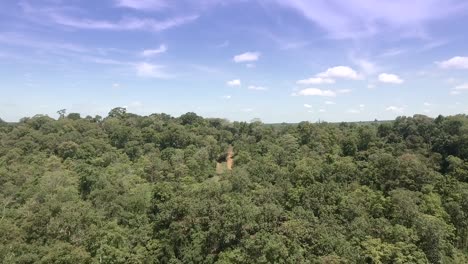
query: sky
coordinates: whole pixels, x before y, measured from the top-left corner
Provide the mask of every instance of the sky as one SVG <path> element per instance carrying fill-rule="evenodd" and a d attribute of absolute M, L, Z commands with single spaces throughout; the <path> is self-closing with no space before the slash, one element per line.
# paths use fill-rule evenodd
<path fill-rule="evenodd" d="M 178 116 L 187 112 L 194 112 L 202 116 L 224 118 L 234 121 L 247 121 L 258 118 L 267 123 L 310 121 L 322 120 L 331 122 L 350 121 L 385 120 L 417 114 L 432 116 L 468 113 L 468 2 L 463 0 L 245 0 L 40 0 L 0 0 L 0 119 L 14 121 L 37 114 L 45 114 L 55 118 L 60 109 L 92 116 L 97 115 L 105 116 L 113 107 L 126 107 L 128 112 L 144 115 L 163 113 Z"/>

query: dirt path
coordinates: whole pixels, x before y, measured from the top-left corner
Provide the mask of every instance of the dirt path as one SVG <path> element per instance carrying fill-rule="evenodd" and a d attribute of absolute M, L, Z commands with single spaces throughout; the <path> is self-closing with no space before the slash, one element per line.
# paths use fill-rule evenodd
<path fill-rule="evenodd" d="M 230 146 L 228 148 L 226 160 L 227 168 L 228 170 L 232 170 L 233 164 L 233 157 L 234 155 L 233 148 L 234 147 Z"/>
<path fill-rule="evenodd" d="M 226 153 L 222 155 L 218 159 L 216 166 L 216 172 L 219 174 L 221 174 L 225 172 L 226 170 L 231 171 L 233 167 L 234 163 L 233 159 L 234 155 L 233 148 L 232 146 L 229 146 Z"/>

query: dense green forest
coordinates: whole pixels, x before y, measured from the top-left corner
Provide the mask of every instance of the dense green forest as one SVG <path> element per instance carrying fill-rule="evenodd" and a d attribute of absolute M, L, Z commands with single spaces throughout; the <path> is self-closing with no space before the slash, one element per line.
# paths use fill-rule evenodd
<path fill-rule="evenodd" d="M 204 118 L 190 112 L 177 118 L 164 114 L 143 116 L 127 113 L 124 108 L 115 108 L 105 117 L 82 117 L 78 114 L 61 111 L 58 120 L 42 115 L 26 118 L 15 124 L 0 121 L 0 263 L 468 263 L 468 115 L 431 118 L 421 115 L 401 117 L 389 122 L 349 123 L 303 123 L 283 125 L 269 125 L 258 122 L 230 122 L 222 119 Z M 232 169 L 217 174 L 216 163 L 230 146 L 234 149 L 234 164 Z"/>

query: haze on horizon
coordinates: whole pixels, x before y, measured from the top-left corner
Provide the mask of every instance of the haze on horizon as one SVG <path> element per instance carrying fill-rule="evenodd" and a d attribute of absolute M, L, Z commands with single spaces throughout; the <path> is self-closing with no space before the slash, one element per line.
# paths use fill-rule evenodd
<path fill-rule="evenodd" d="M 468 22 L 468 2 L 461 0 L 372 1 L 368 0 L 328 1 L 282 0 L 198 0 L 106 0 L 102 1 L 22 0 L 23 1 L 0 1 L 0 118 L 7 121 L 16 121 L 23 117 L 43 113 L 55 118 L 59 109 L 90 115 L 106 115 L 113 107 L 126 107 L 129 112 L 144 115 L 163 112 L 176 116 L 192 111 L 204 117 L 219 117 L 231 120 L 249 120 L 257 118 L 269 123 L 325 120 L 332 121 L 386 120 L 402 115 L 424 114 L 430 116 L 468 113 L 468 37 L 465 26 Z"/>

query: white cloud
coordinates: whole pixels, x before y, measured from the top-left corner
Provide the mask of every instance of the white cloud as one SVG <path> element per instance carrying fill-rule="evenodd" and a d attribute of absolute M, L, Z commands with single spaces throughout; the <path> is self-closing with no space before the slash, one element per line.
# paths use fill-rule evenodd
<path fill-rule="evenodd" d="M 324 72 L 319 73 L 312 77 L 307 79 L 299 80 L 295 83 L 300 84 L 307 84 L 305 85 L 314 84 L 326 84 L 335 83 L 335 79 L 341 78 L 344 79 L 359 80 L 363 78 L 356 71 L 351 68 L 347 66 L 334 66 L 336 67 L 329 68 Z"/>
<path fill-rule="evenodd" d="M 306 104 L 302 105 L 306 108 L 312 108 L 312 105 Z"/>
<path fill-rule="evenodd" d="M 332 105 L 337 104 L 335 102 L 331 101 L 325 101 L 325 104 L 328 105 Z"/>
<path fill-rule="evenodd" d="M 375 88 L 375 84 L 371 84 L 371 83 L 367 85 L 367 88 L 370 89 L 374 89 Z"/>
<path fill-rule="evenodd" d="M 243 112 L 252 112 L 255 110 L 251 108 L 244 108 L 240 110 Z"/>
<path fill-rule="evenodd" d="M 129 8 L 139 10 L 159 10 L 163 9 L 167 7 L 167 5 L 166 1 L 160 0 L 117 0 L 116 2 L 116 6 L 121 7 Z"/>
<path fill-rule="evenodd" d="M 384 73 L 380 73 L 378 77 L 379 81 L 385 83 L 400 84 L 404 82 L 405 81 L 398 76 L 399 75 Z"/>
<path fill-rule="evenodd" d="M 465 57 L 457 56 L 445 61 L 443 61 L 438 63 L 441 68 L 448 69 L 452 68 L 455 69 L 468 69 L 468 57 Z"/>
<path fill-rule="evenodd" d="M 221 97 L 224 99 L 227 99 L 228 100 L 232 98 L 232 96 L 230 95 L 226 95 Z"/>
<path fill-rule="evenodd" d="M 396 113 L 403 113 L 404 109 L 403 107 L 391 106 L 388 107 L 384 110 L 389 111 Z"/>
<path fill-rule="evenodd" d="M 149 63 L 143 62 L 135 65 L 137 73 L 137 75 L 142 77 L 159 78 L 169 78 L 172 77 L 163 71 L 164 67 L 165 66 L 152 64 Z"/>
<path fill-rule="evenodd" d="M 361 108 L 365 108 L 365 105 L 364 104 L 360 104 L 359 107 L 359 108 L 363 109 Z"/>
<path fill-rule="evenodd" d="M 428 102 L 424 102 L 424 104 L 422 105 L 426 106 L 430 106 L 433 105 Z"/>
<path fill-rule="evenodd" d="M 112 86 L 114 89 L 117 89 L 121 87 L 122 86 L 118 83 L 113 83 Z"/>
<path fill-rule="evenodd" d="M 322 112 L 326 112 L 326 110 L 324 109 L 319 109 L 319 112 L 324 113 Z"/>
<path fill-rule="evenodd" d="M 347 66 L 337 66 L 328 69 L 324 72 L 317 74 L 317 77 L 326 78 L 339 78 L 355 80 L 361 79 L 361 78 L 357 73 L 356 71 L 351 68 Z"/>
<path fill-rule="evenodd" d="M 294 93 L 291 95 L 295 96 L 299 95 L 304 96 L 318 96 L 331 97 L 335 97 L 336 95 L 336 93 L 334 91 L 330 90 L 323 90 L 316 88 L 307 88 L 302 90 L 301 89 L 298 93 Z"/>
<path fill-rule="evenodd" d="M 259 52 L 248 52 L 234 56 L 233 61 L 237 63 L 246 62 L 248 62 L 257 61 L 261 55 Z"/>
<path fill-rule="evenodd" d="M 241 81 L 238 79 L 234 79 L 236 80 L 231 80 L 226 83 L 227 85 L 232 87 L 235 86 L 239 86 L 241 85 Z"/>
<path fill-rule="evenodd" d="M 264 91 L 268 90 L 268 88 L 260 86 L 257 86 L 251 85 L 247 87 L 249 88 L 247 89 L 251 90 Z"/>
<path fill-rule="evenodd" d="M 156 49 L 152 49 L 144 50 L 141 54 L 142 56 L 147 57 L 151 57 L 161 53 L 163 53 L 167 51 L 167 46 L 163 44 L 162 44 Z"/>
<path fill-rule="evenodd" d="M 326 84 L 335 83 L 335 80 L 327 78 L 316 77 L 312 77 L 310 78 L 297 81 L 297 84 L 303 84 L 307 85 L 314 84 Z"/>

